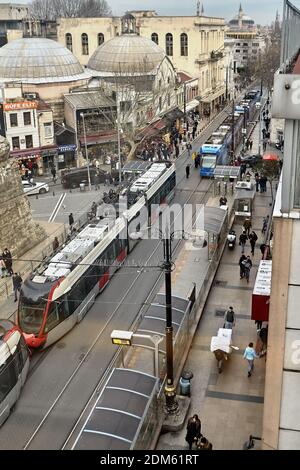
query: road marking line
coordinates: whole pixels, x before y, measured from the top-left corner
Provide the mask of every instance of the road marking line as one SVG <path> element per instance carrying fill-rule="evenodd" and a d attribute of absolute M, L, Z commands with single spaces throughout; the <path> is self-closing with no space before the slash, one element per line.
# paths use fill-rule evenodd
<path fill-rule="evenodd" d="M 48 222 L 53 222 L 55 219 L 66 196 L 66 193 L 62 193 L 60 197 L 51 215 L 48 220 Z"/>

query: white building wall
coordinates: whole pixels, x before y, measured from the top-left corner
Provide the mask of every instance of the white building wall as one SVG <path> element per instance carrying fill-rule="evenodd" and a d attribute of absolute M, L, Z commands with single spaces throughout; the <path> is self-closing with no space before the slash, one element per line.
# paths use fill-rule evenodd
<path fill-rule="evenodd" d="M 31 135 L 33 142 L 33 148 L 39 147 L 40 145 L 36 110 L 22 109 L 24 110 L 16 110 L 9 112 L 5 112 L 6 136 L 10 144 L 11 149 L 13 150 L 12 139 L 14 137 L 19 137 L 20 146 L 20 150 L 26 149 L 26 141 L 25 136 Z M 25 112 L 31 112 L 31 125 L 25 125 L 23 117 Z M 17 114 L 18 126 L 10 126 L 10 114 Z"/>

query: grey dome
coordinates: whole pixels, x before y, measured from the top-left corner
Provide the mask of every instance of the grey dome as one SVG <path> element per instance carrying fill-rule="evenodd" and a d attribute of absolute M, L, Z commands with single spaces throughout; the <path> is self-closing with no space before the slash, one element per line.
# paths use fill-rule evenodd
<path fill-rule="evenodd" d="M 74 81 L 86 78 L 89 76 L 72 53 L 67 48 L 52 40 L 43 38 L 22 38 L 10 42 L 0 49 L 0 81 L 4 82 L 15 81 L 26 83 L 42 83 L 57 82 Z"/>
<path fill-rule="evenodd" d="M 93 75 L 99 75 L 106 76 L 113 75 L 132 74 L 147 75 L 153 73 L 166 57 L 165 52 L 150 39 L 134 34 L 123 34 L 112 39 L 104 43 L 98 47 L 91 57 L 88 63 L 88 67 Z"/>

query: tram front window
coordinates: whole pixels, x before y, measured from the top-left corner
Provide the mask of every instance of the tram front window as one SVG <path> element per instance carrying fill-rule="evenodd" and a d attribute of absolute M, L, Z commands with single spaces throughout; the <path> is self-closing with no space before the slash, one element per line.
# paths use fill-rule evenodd
<path fill-rule="evenodd" d="M 21 329 L 26 333 L 38 334 L 41 328 L 44 316 L 46 305 L 46 300 L 41 300 L 37 303 L 32 303 L 26 299 L 21 297 L 19 307 L 19 324 Z"/>
<path fill-rule="evenodd" d="M 202 166 L 204 168 L 215 168 L 216 162 L 216 157 L 214 156 L 208 156 L 204 155 L 203 157 Z"/>

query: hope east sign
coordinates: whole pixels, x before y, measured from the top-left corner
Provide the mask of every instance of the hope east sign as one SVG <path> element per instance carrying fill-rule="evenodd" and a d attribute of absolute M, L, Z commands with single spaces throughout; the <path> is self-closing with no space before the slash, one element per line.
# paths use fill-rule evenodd
<path fill-rule="evenodd" d="M 4 111 L 9 111 L 27 109 L 36 109 L 37 107 L 37 102 L 29 101 L 24 101 L 22 102 L 18 102 L 4 103 L 3 107 Z"/>
<path fill-rule="evenodd" d="M 274 90 L 272 104 L 272 117 L 278 118 L 298 120 L 300 119 L 300 75 L 284 74 L 276 74 L 274 82 Z"/>

